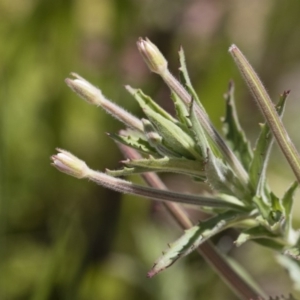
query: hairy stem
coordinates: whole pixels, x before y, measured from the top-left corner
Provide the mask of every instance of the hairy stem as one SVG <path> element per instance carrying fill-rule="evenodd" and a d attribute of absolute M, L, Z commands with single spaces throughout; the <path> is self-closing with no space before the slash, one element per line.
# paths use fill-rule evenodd
<path fill-rule="evenodd" d="M 236 45 L 232 45 L 229 50 L 235 61 L 244 79 L 258 104 L 260 109 L 263 114 L 283 153 L 291 167 L 299 183 L 300 181 L 300 157 L 285 128 L 281 120 L 276 111 L 275 107 L 262 83 L 256 73 L 243 54 Z"/>

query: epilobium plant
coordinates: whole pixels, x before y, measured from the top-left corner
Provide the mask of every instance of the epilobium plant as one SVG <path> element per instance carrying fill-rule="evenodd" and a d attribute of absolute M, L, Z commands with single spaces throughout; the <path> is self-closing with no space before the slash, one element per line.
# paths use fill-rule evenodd
<path fill-rule="evenodd" d="M 124 168 L 120 170 L 108 170 L 104 173 L 92 170 L 83 161 L 66 151 L 58 149 L 59 153 L 52 157 L 53 164 L 58 170 L 78 178 L 86 178 L 108 188 L 124 193 L 138 195 L 163 202 L 172 215 L 185 230 L 182 236 L 172 244 L 154 264 L 147 276 L 153 276 L 196 249 L 209 261 L 231 287 L 244 299 L 255 299 L 259 296 L 264 296 L 263 292 L 251 288 L 249 284 L 236 274 L 208 241 L 214 235 L 228 228 L 236 228 L 240 233 L 235 243 L 238 247 L 250 239 L 277 252 L 297 260 L 299 256 L 299 233 L 292 228 L 292 215 L 293 198 L 298 182 L 292 183 L 282 198 L 277 197 L 267 184 L 266 173 L 270 152 L 275 138 L 293 170 L 299 183 L 300 180 L 300 161 L 299 156 L 282 123 L 281 118 L 289 92 L 284 92 L 274 106 L 260 81 L 252 68 L 238 48 L 234 44 L 229 50 L 267 121 L 262 126 L 253 151 L 239 123 L 234 102 L 234 84 L 230 83 L 228 91 L 225 95 L 226 105 L 226 114 L 223 120 L 224 130 L 224 139 L 216 130 L 212 124 L 191 83 L 187 70 L 183 49 L 179 50 L 180 66 L 180 82 L 168 71 L 168 63 L 157 47 L 148 40 L 139 39 L 137 46 L 143 58 L 151 71 L 160 75 L 170 89 L 176 112 L 176 118 L 170 115 L 139 89 L 126 86 L 127 91 L 135 98 L 145 114 L 145 118 L 139 119 L 105 98 L 101 91 L 81 77 L 73 73 L 74 79 L 66 79 L 67 85 L 88 103 L 99 106 L 125 124 L 126 128 L 118 133 L 109 135 L 120 147 L 127 159 L 123 162 Z M 186 175 L 197 181 L 207 183 L 212 191 L 210 195 L 192 195 L 168 191 L 156 175 L 148 172 L 173 172 Z M 181 204 L 192 204 L 211 214 L 209 218 L 193 226 Z M 116 177 L 131 174 L 141 174 L 150 187 L 138 185 Z"/>

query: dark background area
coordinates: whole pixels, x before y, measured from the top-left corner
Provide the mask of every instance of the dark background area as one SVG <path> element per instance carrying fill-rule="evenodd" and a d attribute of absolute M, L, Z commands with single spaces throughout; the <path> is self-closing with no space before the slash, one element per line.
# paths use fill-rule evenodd
<path fill-rule="evenodd" d="M 65 85 L 64 80 L 73 70 L 100 88 L 107 97 L 137 115 L 142 117 L 142 112 L 122 85 L 127 84 L 141 88 L 169 111 L 173 110 L 168 91 L 158 76 L 150 73 L 135 47 L 138 37 L 149 37 L 167 57 L 172 71 L 177 74 L 178 61 L 177 52 L 180 46 L 184 47 L 191 78 L 202 101 L 217 128 L 221 129 L 220 117 L 225 113 L 223 95 L 231 78 L 236 82 L 236 98 L 241 122 L 253 143 L 259 129 L 258 123 L 263 120 L 228 52 L 229 45 L 236 43 L 258 72 L 274 100 L 286 89 L 292 90 L 288 103 L 284 121 L 296 144 L 300 148 L 299 128 L 300 68 L 300 1 L 253 0 L 249 1 L 193 0 L 90 0 L 84 1 L 0 0 L 0 299 L 18 299 L 105 299 L 109 300 L 126 299 L 237 299 L 203 260 L 195 253 L 150 280 L 145 277 L 147 272 L 166 245 L 180 236 L 180 231 L 158 206 L 147 200 L 117 194 L 86 181 L 80 181 L 60 173 L 51 166 L 49 158 L 58 147 L 68 150 L 86 161 L 92 168 L 100 170 L 119 168 L 122 157 L 114 143 L 105 133 L 118 131 L 122 126 L 99 108 L 91 106 L 82 101 Z M 284 270 L 278 264 L 270 251 L 251 243 L 236 249 L 232 244 L 232 231 L 215 238 L 215 243 L 243 265 L 269 295 L 292 294 L 298 295 Z M 269 172 L 271 186 L 280 196 L 294 178 L 282 155 L 275 148 Z M 170 189 L 181 191 L 196 192 L 197 186 L 187 178 L 175 176 L 163 176 Z M 296 200 L 295 224 L 299 223 L 299 205 Z"/>

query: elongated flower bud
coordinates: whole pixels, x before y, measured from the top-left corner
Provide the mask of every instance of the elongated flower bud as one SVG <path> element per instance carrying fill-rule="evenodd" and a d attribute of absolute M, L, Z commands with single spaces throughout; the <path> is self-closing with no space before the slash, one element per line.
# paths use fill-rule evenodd
<path fill-rule="evenodd" d="M 70 74 L 76 78 L 74 79 L 66 78 L 65 81 L 68 86 L 84 100 L 90 104 L 98 106 L 101 106 L 103 102 L 105 99 L 101 91 L 86 80 L 77 74 L 76 73 L 72 73 Z"/>
<path fill-rule="evenodd" d="M 97 106 L 101 106 L 104 110 L 129 127 L 136 130 L 141 131 L 143 130 L 142 124 L 140 120 L 131 114 L 121 107 L 109 100 L 103 95 L 101 91 L 79 75 L 75 73 L 71 73 L 76 79 L 71 79 L 69 78 L 65 79 L 66 84 L 76 93 L 83 99 L 90 104 L 96 105 Z"/>
<path fill-rule="evenodd" d="M 152 72 L 160 74 L 164 73 L 165 70 L 167 70 L 167 65 L 168 65 L 167 61 L 160 51 L 159 50 L 147 37 L 144 41 L 144 39 L 140 38 L 137 43 L 138 49 L 149 68 Z"/>
<path fill-rule="evenodd" d="M 77 158 L 77 157 L 66 151 L 61 149 L 56 149 L 60 152 L 57 154 L 52 156 L 51 158 L 53 162 L 52 165 L 62 172 L 80 179 L 86 177 L 88 174 L 89 169 L 84 161 L 81 160 Z"/>

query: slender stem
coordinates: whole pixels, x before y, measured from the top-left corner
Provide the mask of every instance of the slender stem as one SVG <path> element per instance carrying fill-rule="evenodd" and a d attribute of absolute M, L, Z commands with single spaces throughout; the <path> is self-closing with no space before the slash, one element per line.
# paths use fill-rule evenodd
<path fill-rule="evenodd" d="M 95 171 L 89 168 L 84 178 L 87 178 L 95 182 L 100 185 L 118 192 L 131 194 L 141 196 L 147 198 L 154 199 L 160 201 L 164 201 L 181 203 L 209 207 L 225 208 L 229 208 L 237 210 L 243 210 L 243 206 L 238 205 L 221 200 L 210 197 L 206 197 L 202 196 L 189 194 L 179 193 L 163 190 L 159 190 L 154 188 L 138 185 L 122 179 L 116 178 L 101 172 Z"/>
<path fill-rule="evenodd" d="M 143 133 L 143 126 L 141 121 L 136 117 L 118 105 L 109 100 L 103 95 L 101 91 L 79 75 L 75 73 L 70 74 L 76 78 L 74 79 L 66 78 L 65 81 L 68 86 L 83 99 L 90 104 L 102 107 L 106 112 L 110 114 L 121 122 L 128 126 L 128 127 L 136 130 Z"/>
<path fill-rule="evenodd" d="M 259 78 L 252 67 L 237 46 L 232 45 L 229 50 L 235 61 L 239 69 L 251 91 L 271 129 L 281 149 L 292 169 L 299 183 L 300 181 L 300 157 L 285 128 L 274 106 L 274 105 Z"/>
<path fill-rule="evenodd" d="M 247 300 L 252 299 L 257 299 L 260 295 L 245 281 L 240 277 L 224 259 L 210 241 L 206 241 L 197 248 L 197 250 L 213 268 L 223 279 L 231 288 L 235 293 L 243 299 Z M 188 229 L 193 226 L 193 225 L 187 214 L 182 206 L 178 204 L 174 203 L 167 203 L 163 202 L 162 204 L 172 216 L 176 221 L 182 229 Z M 167 188 L 157 175 L 154 173 L 145 173 L 141 175 L 142 177 L 148 185 L 158 189 L 167 190 Z M 117 144 L 125 156 L 130 159 L 136 159 L 140 158 L 139 153 L 133 149 L 132 149 L 120 144 Z"/>
<path fill-rule="evenodd" d="M 211 197 L 206 197 L 204 196 L 173 192 L 135 184 L 131 182 L 97 171 L 90 169 L 86 164 L 86 163 L 67 151 L 61 149 L 57 149 L 59 152 L 51 157 L 52 161 L 52 165 L 62 172 L 80 179 L 84 178 L 89 179 L 104 187 L 123 193 L 136 195 L 160 201 L 166 201 L 189 204 L 207 207 L 213 207 L 237 210 L 244 210 L 243 204 L 238 204 Z"/>

